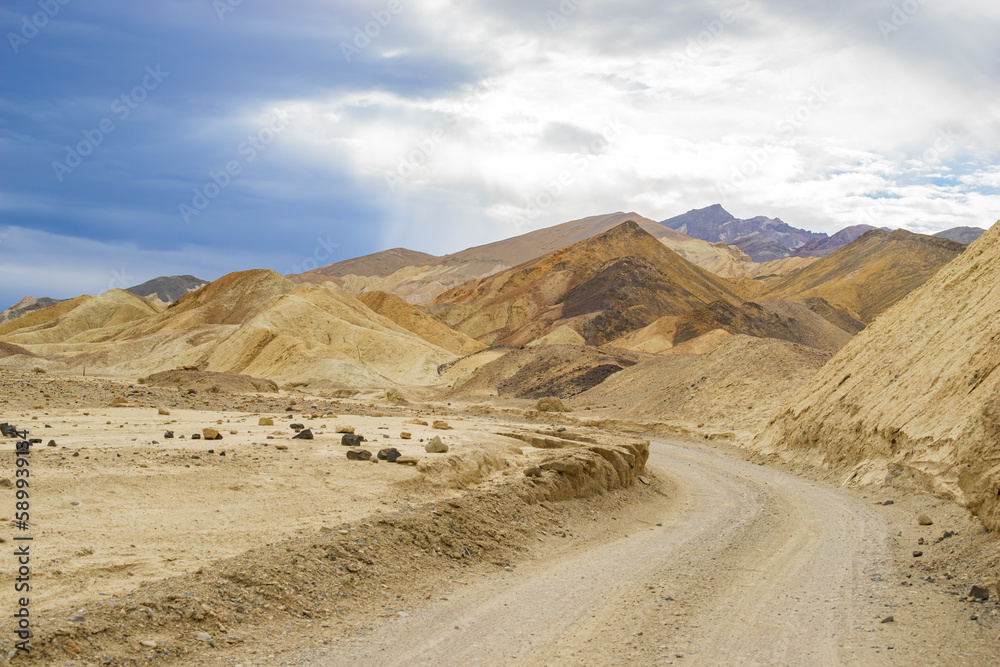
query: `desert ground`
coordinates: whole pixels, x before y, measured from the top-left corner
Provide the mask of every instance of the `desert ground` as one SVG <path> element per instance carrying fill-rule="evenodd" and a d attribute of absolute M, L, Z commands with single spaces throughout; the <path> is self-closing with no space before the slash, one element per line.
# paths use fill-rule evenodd
<path fill-rule="evenodd" d="M 996 586 L 997 540 L 962 508 L 924 493 L 905 474 L 865 487 L 841 488 L 842 478 L 761 458 L 721 441 L 644 432 L 643 424 L 609 420 L 591 411 L 560 414 L 535 413 L 529 401 L 501 408 L 379 400 L 364 396 L 334 401 L 291 391 L 239 393 L 143 386 L 134 380 L 6 371 L 0 377 L 2 418 L 41 440 L 32 453 L 32 601 L 37 624 L 32 657 L 15 654 L 9 618 L 0 645 L 11 664 L 207 664 L 211 665 L 494 664 L 988 664 L 995 662 L 1000 618 L 995 600 L 969 600 L 972 585 Z M 338 427 L 364 434 L 368 452 L 393 446 L 417 465 L 347 460 Z M 11 508 L 0 511 L 6 548 L 13 544 L 13 490 L 3 489 Z M 449 453 L 429 454 L 424 445 L 437 435 L 449 446 Z M 2 477 L 13 478 L 13 447 L 4 447 Z M 293 423 L 312 429 L 314 440 L 294 439 Z M 191 439 L 208 427 L 219 431 L 222 440 Z M 3 561 L 4 578 L 12 582 L 17 570 L 9 557 Z M 14 607 L 13 586 L 4 586 L 1 603 Z"/>

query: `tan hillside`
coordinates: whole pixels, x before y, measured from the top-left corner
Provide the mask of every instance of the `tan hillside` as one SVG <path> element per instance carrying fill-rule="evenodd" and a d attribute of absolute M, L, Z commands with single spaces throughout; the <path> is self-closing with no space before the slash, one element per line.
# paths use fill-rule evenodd
<path fill-rule="evenodd" d="M 1000 373 L 995 372 L 1000 366 L 1000 228 L 997 224 L 919 289 L 885 312 L 834 357 L 785 407 L 753 442 L 755 450 L 827 467 L 854 469 L 852 477 L 871 482 L 897 471 L 907 471 L 925 480 L 936 491 L 958 501 L 976 512 L 992 531 L 1000 528 Z"/>
<path fill-rule="evenodd" d="M 479 401 L 491 398 L 511 398 L 534 399 L 551 396 L 569 399 L 601 383 L 609 377 L 648 356 L 623 350 L 559 345 L 541 346 L 510 349 L 502 356 L 480 367 L 465 381 L 456 385 L 448 395 L 449 400 Z"/>
<path fill-rule="evenodd" d="M 734 278 L 787 273 L 808 264 L 809 260 L 797 260 L 765 269 L 736 247 L 720 243 L 711 243 L 688 236 L 634 213 L 618 213 L 594 216 L 557 225 L 441 257 L 403 249 L 393 249 L 329 265 L 308 273 L 288 276 L 297 282 L 314 282 L 335 281 L 355 296 L 371 290 L 390 292 L 412 303 L 430 302 L 444 292 L 470 280 L 485 277 L 535 259 L 543 255 L 603 233 L 629 220 L 635 221 L 642 228 L 685 259 L 720 276 Z"/>
<path fill-rule="evenodd" d="M 966 246 L 955 242 L 900 230 L 889 232 L 874 230 L 866 233 L 858 239 L 795 273 L 767 283 L 757 299 L 802 299 L 821 296 L 833 307 L 864 323 L 869 323 L 882 312 L 923 284 L 942 267 L 964 251 Z"/>
<path fill-rule="evenodd" d="M 644 328 L 631 332 L 610 344 L 614 346 L 657 354 L 667 352 L 675 346 L 716 331 L 724 331 L 730 334 L 780 339 L 831 352 L 838 350 L 846 344 L 857 331 L 842 329 L 811 309 L 808 304 L 784 300 L 773 300 L 758 304 L 750 302 L 737 305 L 719 302 L 691 310 L 680 315 L 661 318 Z"/>
<path fill-rule="evenodd" d="M 575 402 L 580 405 L 593 405 L 597 414 L 616 418 L 656 421 L 697 429 L 749 434 L 762 427 L 778 407 L 803 386 L 831 356 L 827 353 L 785 341 L 738 335 L 725 338 L 706 354 L 683 354 L 654 356 L 611 376 L 601 384 L 579 396 Z"/>
<path fill-rule="evenodd" d="M 464 334 L 452 330 L 395 295 L 385 292 L 376 291 L 363 293 L 358 297 L 360 301 L 377 313 L 391 320 L 403 328 L 416 334 L 426 341 L 460 356 L 465 356 L 483 349 L 487 346 Z"/>
<path fill-rule="evenodd" d="M 450 326 L 488 344 L 524 345 L 562 326 L 570 326 L 590 344 L 602 344 L 667 315 L 676 315 L 715 301 L 739 304 L 740 298 L 728 282 L 688 262 L 650 236 L 636 223 L 630 221 L 599 235 L 485 279 L 469 282 L 440 296 L 428 311 Z"/>
<path fill-rule="evenodd" d="M 191 366 L 203 371 L 241 374 L 283 382 L 318 383 L 327 388 L 383 388 L 398 385 L 432 386 L 440 383 L 437 366 L 455 360 L 455 355 L 425 340 L 375 312 L 335 285 L 296 284 L 271 271 L 247 271 L 228 275 L 180 299 L 160 314 L 139 297 L 117 290 L 98 297 L 81 297 L 75 309 L 71 301 L 56 305 L 57 315 L 46 318 L 59 325 L 34 331 L 34 327 L 3 336 L 3 341 L 18 344 L 71 368 L 87 367 L 95 372 L 141 375 Z M 118 325 L 126 310 L 98 321 L 107 325 L 100 329 L 74 328 L 84 331 L 71 338 L 52 335 L 100 304 L 141 304 L 146 315 Z M 15 321 L 22 325 L 47 316 L 42 310 Z M 33 345 L 17 342 L 25 337 L 42 338 Z"/>
<path fill-rule="evenodd" d="M 0 340 L 19 345 L 31 345 L 94 342 L 106 340 L 123 328 L 156 314 L 157 310 L 142 298 L 123 290 L 116 289 L 97 296 L 84 295 L 32 312 L 0 325 Z"/>

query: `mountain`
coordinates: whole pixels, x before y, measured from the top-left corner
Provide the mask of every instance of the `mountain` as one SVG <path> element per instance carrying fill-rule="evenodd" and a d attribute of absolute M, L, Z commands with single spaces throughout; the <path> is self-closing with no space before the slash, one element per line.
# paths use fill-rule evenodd
<path fill-rule="evenodd" d="M 206 285 L 208 281 L 202 280 L 189 275 L 182 276 L 169 276 L 156 278 L 137 286 L 126 288 L 129 292 L 145 298 L 152 298 L 164 303 L 172 303 L 184 295 Z"/>
<path fill-rule="evenodd" d="M 574 329 L 590 344 L 602 344 L 667 315 L 675 315 L 718 301 L 736 304 L 741 302 L 734 285 L 692 264 L 666 247 L 633 221 L 627 221 L 606 232 L 489 277 L 466 283 L 443 294 L 425 310 L 446 324 L 487 344 L 523 345 L 543 336 L 564 325 Z"/>
<path fill-rule="evenodd" d="M 22 316 L 28 313 L 59 303 L 61 300 L 44 297 L 38 298 L 31 296 L 27 296 L 0 313 L 0 324 Z"/>
<path fill-rule="evenodd" d="M 854 319 L 867 324 L 882 312 L 925 283 L 943 266 L 965 251 L 965 246 L 952 241 L 916 234 L 901 229 L 891 232 L 876 230 L 868 231 L 855 241 L 793 274 L 764 281 L 756 299 L 785 299 L 800 300 L 819 296 L 831 306 Z"/>
<path fill-rule="evenodd" d="M 971 509 L 992 532 L 1000 529 L 1000 371 L 1000 246 L 1000 222 L 923 285 L 889 309 L 845 347 L 774 416 L 770 424 L 753 440 L 752 447 L 762 453 L 842 471 L 850 482 L 873 483 L 901 474 L 924 483 L 936 493 L 953 499 Z"/>
<path fill-rule="evenodd" d="M 796 250 L 793 255 L 797 257 L 822 257 L 853 242 L 865 233 L 879 228 L 863 224 L 848 227 L 827 238 L 816 238 L 807 242 Z"/>
<path fill-rule="evenodd" d="M 958 227 L 940 232 L 933 235 L 938 238 L 943 238 L 967 245 L 972 243 L 987 231 L 977 227 Z"/>
<path fill-rule="evenodd" d="M 673 230 L 636 214 L 619 212 L 614 214 L 594 216 L 557 225 L 440 257 L 403 249 L 393 249 L 337 263 L 306 273 L 288 276 L 296 282 L 335 282 L 355 296 L 371 290 L 392 293 L 411 303 L 425 303 L 433 301 L 440 294 L 469 280 L 482 278 L 538 258 L 543 255 L 602 233 L 628 220 L 633 221 L 679 255 L 697 265 L 723 277 L 738 278 L 788 272 L 785 266 L 762 268 L 752 258 L 735 247 L 724 243 L 710 243 Z"/>
<path fill-rule="evenodd" d="M 794 228 L 779 219 L 761 216 L 749 219 L 737 219 L 720 205 L 716 204 L 703 209 L 696 209 L 661 222 L 665 226 L 693 237 L 715 243 L 720 242 L 735 245 L 748 254 L 756 262 L 766 262 L 790 256 L 792 252 L 812 240 L 828 238 L 826 234 Z"/>
<path fill-rule="evenodd" d="M 349 389 L 387 388 L 396 385 L 430 386 L 441 382 L 437 368 L 456 359 L 456 355 L 429 342 L 375 312 L 335 285 L 297 284 L 269 270 L 235 272 L 187 294 L 161 312 L 143 298 L 119 289 L 95 297 L 85 296 L 40 310 L 0 326 L 0 342 L 16 344 L 71 369 L 83 367 L 110 374 L 146 374 L 186 367 L 212 372 L 237 373 L 297 384 L 319 393 Z"/>

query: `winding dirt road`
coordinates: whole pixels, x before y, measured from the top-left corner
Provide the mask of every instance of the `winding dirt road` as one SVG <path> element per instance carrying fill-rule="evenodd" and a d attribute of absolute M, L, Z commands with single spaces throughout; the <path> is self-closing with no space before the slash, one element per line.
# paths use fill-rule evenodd
<path fill-rule="evenodd" d="M 670 480 L 674 490 L 653 509 L 653 523 L 635 522 L 618 538 L 585 542 L 501 575 L 471 584 L 408 617 L 390 619 L 364 639 L 339 645 L 333 653 L 311 656 L 296 664 L 347 665 L 640 664 L 826 665 L 843 664 L 990 664 L 990 647 L 977 640 L 965 641 L 948 627 L 960 613 L 955 597 L 899 585 L 905 574 L 895 569 L 889 547 L 890 527 L 877 508 L 827 486 L 717 454 L 713 449 L 654 442 L 648 466 L 656 476 Z M 894 622 L 880 622 L 892 614 Z"/>

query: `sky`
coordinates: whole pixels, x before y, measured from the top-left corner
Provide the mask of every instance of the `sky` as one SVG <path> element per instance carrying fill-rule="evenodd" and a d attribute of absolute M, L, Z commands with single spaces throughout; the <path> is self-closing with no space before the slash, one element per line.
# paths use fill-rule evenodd
<path fill-rule="evenodd" d="M 189 274 L 210 280 L 235 270 L 266 267 L 287 275 L 394 246 L 442 254 L 586 216 L 630 210 L 657 221 L 719 202 L 737 217 L 776 216 L 794 226 L 830 233 L 859 222 L 928 233 L 957 226 L 988 227 L 1000 217 L 1000 48 L 1000 4 L 992 0 L 739 0 L 672 2 L 661 0 L 338 0 L 162 0 L 147 3 L 71 0 L 7 0 L 0 11 L 4 42 L 0 49 L 0 309 L 28 294 L 64 298 L 137 284 L 160 275 Z"/>

